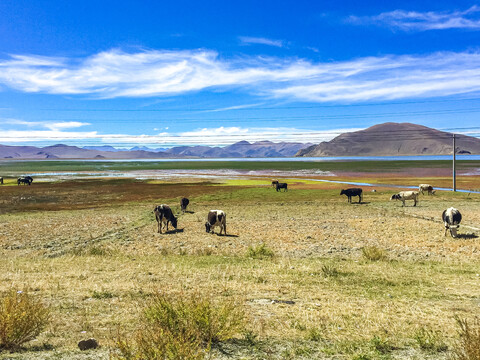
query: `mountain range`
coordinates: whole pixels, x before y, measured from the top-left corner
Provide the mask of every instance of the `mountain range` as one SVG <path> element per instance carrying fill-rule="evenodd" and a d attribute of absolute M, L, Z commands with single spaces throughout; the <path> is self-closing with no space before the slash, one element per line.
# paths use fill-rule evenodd
<path fill-rule="evenodd" d="M 410 155 L 451 155 L 453 148 L 453 134 L 441 131 L 420 125 L 409 123 L 398 123 L 389 122 L 373 126 L 363 130 L 341 134 L 330 141 L 311 146 L 298 151 L 296 156 L 303 157 L 344 156 L 387 156 Z M 457 154 L 480 154 L 480 139 L 465 135 L 455 134 Z"/>
<path fill-rule="evenodd" d="M 322 142 L 316 145 L 312 144 L 262 141 L 251 143 L 244 140 L 225 147 L 195 146 L 179 146 L 171 148 L 152 148 L 138 146 L 130 149 L 118 149 L 109 145 L 79 147 L 60 144 L 45 147 L 0 145 L 0 158 L 7 159 L 145 159 L 168 158 L 258 158 L 281 157 L 364 156 L 426 155 L 452 155 L 452 133 L 441 131 L 420 125 L 409 123 L 397 123 L 389 122 L 376 125 L 363 130 L 344 133 L 327 142 Z M 480 139 L 464 135 L 456 134 L 456 154 L 480 154 Z"/>
<path fill-rule="evenodd" d="M 41 148 L 33 146 L 18 146 L 0 145 L 0 158 L 9 159 L 144 159 L 167 158 L 215 158 L 250 157 L 254 158 L 265 157 L 290 157 L 295 155 L 299 150 L 313 144 L 293 143 L 289 143 L 285 142 L 275 143 L 268 141 L 263 141 L 252 143 L 245 141 L 241 141 L 234 144 L 223 147 L 195 146 L 181 146 L 168 149 L 163 148 L 153 149 L 142 147 L 135 147 L 128 150 L 115 148 L 107 145 L 103 146 L 87 146 L 83 148 L 61 144 L 54 145 Z"/>

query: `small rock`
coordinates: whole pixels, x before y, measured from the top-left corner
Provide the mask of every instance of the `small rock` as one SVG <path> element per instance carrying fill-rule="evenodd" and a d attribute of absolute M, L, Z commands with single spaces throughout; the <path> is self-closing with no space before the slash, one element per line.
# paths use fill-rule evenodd
<path fill-rule="evenodd" d="M 98 343 L 96 339 L 92 338 L 89 339 L 80 341 L 78 344 L 79 349 L 83 351 L 85 350 L 94 349 L 98 347 Z"/>

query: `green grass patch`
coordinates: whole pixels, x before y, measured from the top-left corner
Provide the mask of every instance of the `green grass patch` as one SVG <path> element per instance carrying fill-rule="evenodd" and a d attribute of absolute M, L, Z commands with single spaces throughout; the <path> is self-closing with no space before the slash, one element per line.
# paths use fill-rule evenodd
<path fill-rule="evenodd" d="M 323 161 L 319 158 L 314 161 L 197 161 L 141 161 L 137 162 L 133 161 L 81 161 L 61 160 L 31 161 L 7 160 L 0 162 L 0 168 L 3 174 L 14 174 L 30 172 L 81 171 L 114 171 L 163 170 L 201 170 L 205 169 L 212 170 L 221 169 L 244 170 L 261 170 L 265 169 L 282 170 L 304 170 L 312 169 L 326 171 L 342 170 L 349 171 L 362 171 L 369 172 L 401 170 L 411 168 L 451 168 L 451 160 L 438 160 L 426 161 L 416 160 L 394 161 Z M 456 166 L 460 169 L 480 166 L 480 160 L 458 160 Z"/>

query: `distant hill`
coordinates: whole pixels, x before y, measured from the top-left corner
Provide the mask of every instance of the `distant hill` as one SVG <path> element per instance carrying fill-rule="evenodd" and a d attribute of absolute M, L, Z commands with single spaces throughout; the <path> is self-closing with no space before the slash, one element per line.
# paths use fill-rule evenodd
<path fill-rule="evenodd" d="M 345 133 L 338 136 L 330 141 L 321 143 L 298 151 L 296 156 L 307 157 L 336 156 L 384 156 L 407 155 L 448 155 L 452 154 L 452 134 L 416 124 L 408 123 L 395 123 L 389 122 L 370 127 L 364 130 Z M 468 136 L 456 134 L 456 154 L 480 154 L 480 139 Z"/>
<path fill-rule="evenodd" d="M 240 142 L 224 147 L 194 146 L 188 146 L 174 147 L 170 149 L 151 149 L 143 147 L 135 147 L 129 150 L 117 149 L 111 146 L 90 146 L 81 148 L 79 147 L 60 144 L 41 148 L 32 146 L 14 146 L 0 145 L 0 158 L 9 159 L 144 159 L 167 158 L 211 158 L 252 157 L 288 157 L 293 156 L 301 149 L 311 145 L 312 144 L 292 143 L 285 142 L 277 143 L 266 141 L 251 143 L 245 141 Z"/>
<path fill-rule="evenodd" d="M 9 159 L 134 159 L 157 158 L 167 158 L 173 156 L 163 153 L 158 153 L 142 151 L 104 151 L 87 149 L 60 144 L 41 148 L 30 146 L 14 146 L 0 145 L 0 158 Z"/>
<path fill-rule="evenodd" d="M 174 147 L 165 152 L 188 157 L 191 156 L 195 156 L 209 158 L 216 157 L 214 158 L 251 157 L 290 157 L 295 155 L 299 150 L 311 145 L 312 144 L 294 143 L 285 142 L 275 143 L 268 141 L 261 141 L 253 143 L 245 141 L 241 141 L 225 147 L 191 146 Z"/>

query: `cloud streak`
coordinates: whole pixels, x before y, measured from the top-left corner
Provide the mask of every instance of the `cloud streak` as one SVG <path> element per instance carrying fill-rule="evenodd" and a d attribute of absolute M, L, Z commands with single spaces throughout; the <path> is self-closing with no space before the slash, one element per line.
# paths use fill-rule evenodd
<path fill-rule="evenodd" d="M 276 47 L 280 47 L 280 48 L 285 46 L 284 42 L 280 40 L 276 40 L 260 37 L 256 37 L 240 36 L 239 39 L 242 45 L 247 45 L 256 44 L 272 46 Z"/>
<path fill-rule="evenodd" d="M 350 16 L 347 20 L 348 23 L 359 25 L 376 25 L 385 26 L 404 31 L 423 31 L 434 30 L 457 29 L 480 29 L 480 7 L 475 5 L 464 11 L 440 12 L 422 12 L 398 10 L 387 12 L 374 16 L 364 17 Z"/>
<path fill-rule="evenodd" d="M 60 142 L 106 144 L 122 147 L 138 145 L 144 145 L 153 147 L 164 146 L 195 145 L 222 146 L 229 145 L 242 140 L 252 142 L 268 140 L 274 142 L 310 142 L 317 143 L 323 141 L 327 141 L 344 132 L 360 130 L 359 128 L 349 129 L 336 129 L 324 131 L 309 130 L 294 128 L 254 128 L 232 127 L 220 127 L 216 128 L 203 128 L 181 133 L 172 133 L 164 131 L 153 135 L 109 134 L 101 134 L 96 131 L 86 132 L 80 132 L 57 130 L 6 130 L 0 129 L 0 143 L 10 144 L 29 143 L 56 143 Z"/>
<path fill-rule="evenodd" d="M 99 98 L 175 96 L 198 91 L 243 91 L 261 100 L 274 99 L 285 101 L 334 102 L 358 102 L 400 99 L 439 97 L 480 91 L 480 52 L 440 52 L 428 55 L 367 57 L 348 61 L 326 62 L 313 62 L 305 59 L 287 58 L 244 57 L 226 60 L 213 51 L 203 50 L 122 52 L 116 49 L 80 59 L 64 59 L 29 56 L 13 56 L 7 60 L 0 61 L 0 84 L 24 92 L 69 95 L 81 94 Z"/>

